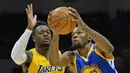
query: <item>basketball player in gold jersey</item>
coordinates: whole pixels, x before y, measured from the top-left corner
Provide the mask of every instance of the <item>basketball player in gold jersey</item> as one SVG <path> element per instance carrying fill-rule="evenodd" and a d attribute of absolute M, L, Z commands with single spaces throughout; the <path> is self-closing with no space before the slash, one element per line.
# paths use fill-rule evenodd
<path fill-rule="evenodd" d="M 37 21 L 37 16 L 35 15 L 33 15 L 33 11 L 32 4 L 31 4 L 26 8 L 26 12 L 28 20 L 28 25 L 25 31 L 19 39 L 15 44 L 13 48 L 11 53 L 11 57 L 16 64 L 21 65 L 22 65 L 23 69 L 23 72 L 26 73 L 64 73 L 64 68 L 62 67 L 55 66 L 51 66 L 48 60 L 47 59 L 47 54 L 49 47 L 51 39 L 51 34 L 50 30 L 47 25 L 47 23 L 41 21 Z M 31 34 L 32 34 L 32 37 L 35 44 L 35 48 L 32 49 L 28 51 L 25 51 L 27 44 Z"/>
<path fill-rule="evenodd" d="M 49 60 L 51 64 L 51 65 L 56 66 L 69 66 L 74 73 L 117 73 L 116 69 L 114 65 L 114 58 L 112 53 L 114 49 L 113 45 L 102 35 L 89 27 L 82 19 L 79 14 L 76 10 L 70 7 L 68 8 L 70 15 L 71 15 L 73 19 L 72 19 L 74 22 L 75 20 L 78 25 L 79 26 L 75 28 L 72 33 L 72 44 L 76 49 L 72 51 L 68 51 L 61 55 L 58 54 L 59 42 L 59 34 L 55 32 L 55 30 L 51 28 L 53 32 L 53 36 L 52 41 L 50 45 L 50 48 L 48 54 Z M 89 37 L 93 40 L 94 40 L 95 43 L 89 42 Z M 50 18 L 48 15 L 48 19 Z M 49 21 L 48 23 L 50 23 Z"/>

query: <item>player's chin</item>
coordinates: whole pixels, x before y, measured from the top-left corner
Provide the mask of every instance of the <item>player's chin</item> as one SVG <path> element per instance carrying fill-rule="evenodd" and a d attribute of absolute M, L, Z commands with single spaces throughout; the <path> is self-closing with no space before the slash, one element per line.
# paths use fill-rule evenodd
<path fill-rule="evenodd" d="M 83 47 L 80 45 L 82 44 L 73 44 L 73 48 L 76 49 Z"/>
<path fill-rule="evenodd" d="M 50 42 L 45 42 L 43 43 L 42 44 L 42 45 L 47 46 L 51 45 L 50 44 Z"/>
<path fill-rule="evenodd" d="M 81 44 L 77 43 L 74 43 L 71 45 L 75 46 L 79 46 Z"/>

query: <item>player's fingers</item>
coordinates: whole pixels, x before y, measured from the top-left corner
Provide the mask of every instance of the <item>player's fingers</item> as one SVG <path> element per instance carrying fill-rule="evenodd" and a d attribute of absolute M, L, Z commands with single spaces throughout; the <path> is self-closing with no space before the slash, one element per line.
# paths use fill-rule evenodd
<path fill-rule="evenodd" d="M 27 8 L 28 10 L 29 18 L 33 18 L 33 15 L 31 9 L 31 5 L 30 3 L 27 7 L 29 8 Z"/>
<path fill-rule="evenodd" d="M 49 15 L 48 14 L 48 18 L 47 21 L 49 25 L 51 23 L 51 19 Z"/>
<path fill-rule="evenodd" d="M 28 18 L 29 16 L 29 12 L 27 8 L 26 7 L 26 12 Z"/>
<path fill-rule="evenodd" d="M 37 15 L 34 15 L 34 19 L 37 20 Z"/>
<path fill-rule="evenodd" d="M 76 19 L 72 19 L 72 23 L 73 22 L 77 23 L 78 20 Z"/>
<path fill-rule="evenodd" d="M 32 14 L 31 8 L 31 4 L 30 3 L 28 9 L 30 14 Z"/>
<path fill-rule="evenodd" d="M 72 19 L 77 19 L 78 18 L 76 14 L 70 11 L 69 10 L 69 15 L 70 15 Z"/>
<path fill-rule="evenodd" d="M 48 21 L 50 19 L 50 15 L 48 15 Z"/>
<path fill-rule="evenodd" d="M 50 18 L 53 11 L 53 10 L 49 12 L 48 19 L 47 20 L 50 25 L 51 22 L 51 18 Z"/>
<path fill-rule="evenodd" d="M 54 10 L 50 11 L 48 16 L 52 16 L 51 15 Z"/>
<path fill-rule="evenodd" d="M 27 8 L 30 15 L 30 5 L 27 5 Z"/>
<path fill-rule="evenodd" d="M 33 16 L 33 6 L 34 5 L 30 4 L 30 11 Z"/>
<path fill-rule="evenodd" d="M 30 15 L 31 14 L 30 9 L 30 5 L 27 5 L 28 15 Z"/>
<path fill-rule="evenodd" d="M 51 12 L 49 12 L 48 16 L 51 16 Z"/>
<path fill-rule="evenodd" d="M 31 3 L 30 6 L 30 10 L 32 10 L 33 5 Z"/>
<path fill-rule="evenodd" d="M 70 7 L 68 7 L 68 10 L 72 11 L 73 13 L 77 13 L 77 12 L 74 8 Z"/>
<path fill-rule="evenodd" d="M 51 14 L 50 12 L 48 15 L 48 20 L 50 18 Z"/>

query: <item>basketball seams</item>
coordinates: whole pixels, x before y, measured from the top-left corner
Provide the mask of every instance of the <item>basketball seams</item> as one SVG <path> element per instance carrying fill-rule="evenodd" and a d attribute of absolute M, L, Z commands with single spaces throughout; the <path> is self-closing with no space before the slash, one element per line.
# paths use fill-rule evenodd
<path fill-rule="evenodd" d="M 71 28 L 70 31 L 72 31 L 72 26 L 73 26 L 72 22 L 72 18 L 70 24 L 71 24 Z M 71 17 L 71 16 L 70 15 L 70 17 Z"/>
<path fill-rule="evenodd" d="M 65 25 L 64 23 L 64 26 L 59 30 L 62 31 L 64 27 L 65 27 L 68 22 L 68 15 L 67 17 L 67 21 Z M 61 23 L 60 22 L 60 24 L 61 24 Z"/>
<path fill-rule="evenodd" d="M 55 30 L 57 30 L 55 31 L 62 35 L 70 33 L 75 27 L 75 23 L 74 25 L 73 22 L 71 18 L 71 17 L 67 11 L 61 9 L 61 12 L 59 8 L 59 11 L 57 8 L 57 11 L 52 11 L 54 12 L 50 13 L 49 17 L 50 16 L 49 20 L 50 22 L 49 26 Z"/>
<path fill-rule="evenodd" d="M 69 18 L 67 17 L 63 17 L 65 18 L 61 18 L 55 21 L 49 23 L 54 24 L 56 22 L 66 18 Z"/>
<path fill-rule="evenodd" d="M 56 22 L 65 18 L 68 18 L 68 15 L 66 13 L 58 11 L 55 11 L 56 14 L 56 12 L 59 13 L 66 15 L 65 16 L 65 17 L 58 19 L 50 23 L 52 24 Z M 52 17 L 52 13 L 54 13 L 54 10 L 50 15 L 50 17 Z"/>
<path fill-rule="evenodd" d="M 63 29 L 66 25 L 68 22 L 68 15 L 66 13 L 58 11 L 54 11 L 57 12 L 61 13 L 65 15 L 65 17 L 64 17 L 52 22 L 49 23 L 54 24 L 57 22 L 57 25 L 60 26 L 61 25 L 60 21 L 66 18 L 67 19 L 65 24 L 60 28 L 59 32 L 63 30 Z M 51 25 L 50 25 L 51 27 L 53 26 Z M 52 16 L 51 14 L 50 16 Z M 56 28 L 57 30 L 57 27 Z"/>

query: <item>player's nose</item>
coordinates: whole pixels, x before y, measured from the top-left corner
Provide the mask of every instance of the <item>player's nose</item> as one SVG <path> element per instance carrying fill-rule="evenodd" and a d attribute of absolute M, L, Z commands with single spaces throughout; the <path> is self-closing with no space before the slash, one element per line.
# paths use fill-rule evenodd
<path fill-rule="evenodd" d="M 43 37 L 48 37 L 49 34 L 46 32 L 43 34 Z"/>

